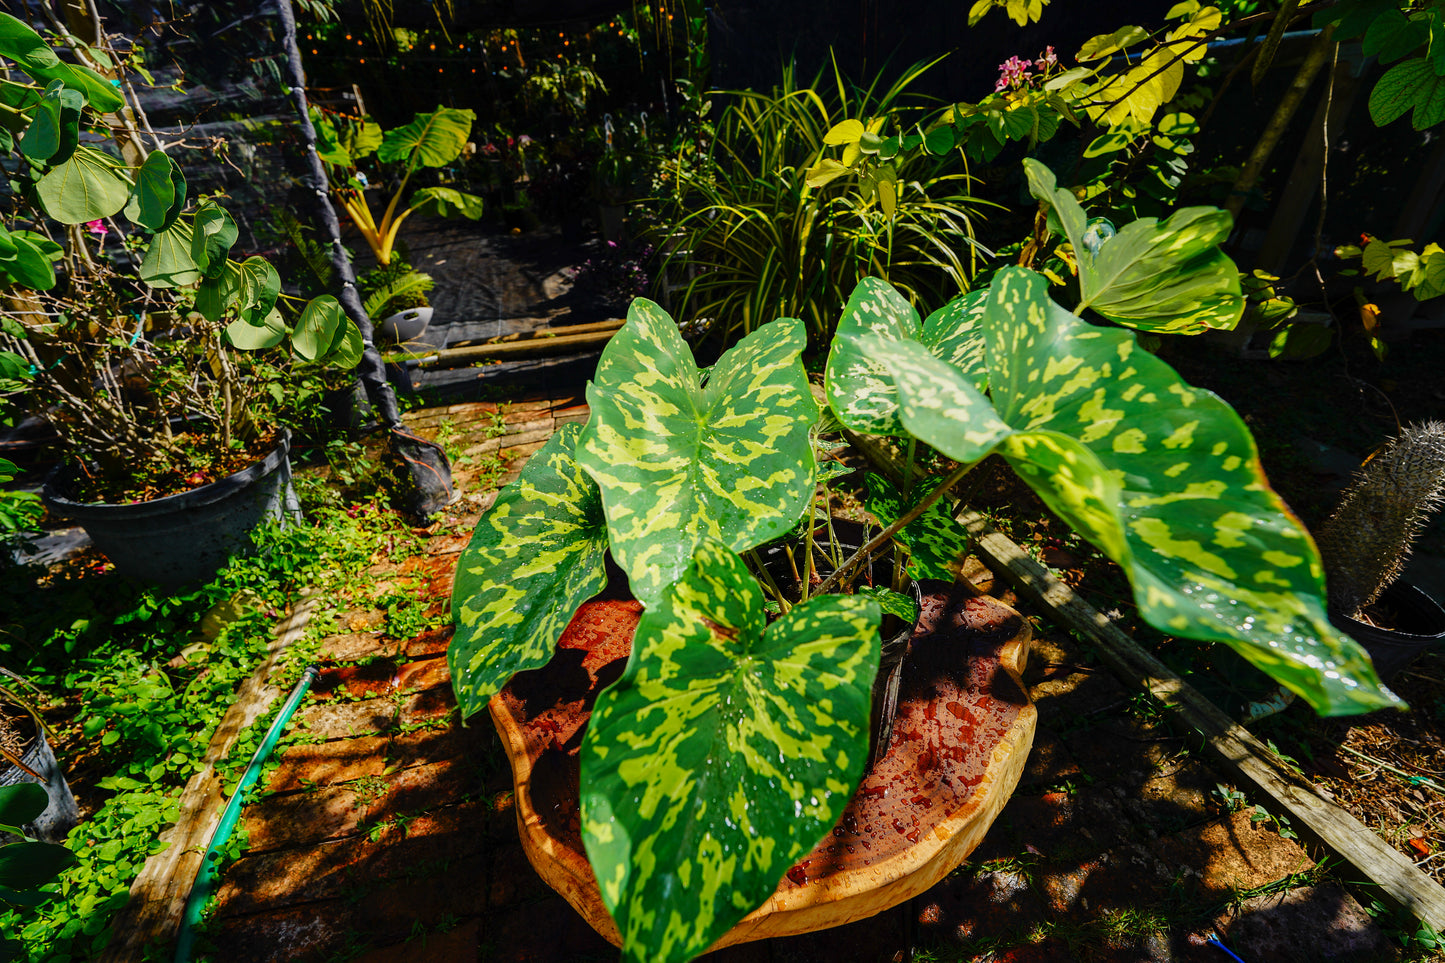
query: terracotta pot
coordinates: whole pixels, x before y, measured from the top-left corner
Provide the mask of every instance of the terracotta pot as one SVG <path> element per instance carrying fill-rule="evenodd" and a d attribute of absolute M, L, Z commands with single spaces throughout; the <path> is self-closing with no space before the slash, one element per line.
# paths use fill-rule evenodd
<path fill-rule="evenodd" d="M 977 845 L 1016 787 L 1032 743 L 1037 717 L 1020 679 L 1030 639 L 1029 625 L 1016 611 L 988 597 L 975 597 L 960 584 L 922 581 L 922 616 L 913 629 L 903 667 L 897 713 L 886 749 L 873 764 L 831 835 L 786 874 L 771 898 L 721 938 L 713 948 L 824 929 L 874 915 L 924 892 L 959 865 Z M 578 752 L 596 694 L 621 674 L 642 609 L 637 602 L 612 600 L 584 603 L 559 641 L 557 656 L 543 669 L 521 673 L 489 705 L 513 770 L 517 819 L 523 847 L 536 871 L 606 939 L 620 945 L 620 936 L 601 899 L 580 838 Z"/>

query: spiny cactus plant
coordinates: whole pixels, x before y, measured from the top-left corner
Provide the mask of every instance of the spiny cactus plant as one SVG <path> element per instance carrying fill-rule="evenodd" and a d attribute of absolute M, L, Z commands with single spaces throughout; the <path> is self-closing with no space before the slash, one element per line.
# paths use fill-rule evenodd
<path fill-rule="evenodd" d="M 1339 611 L 1356 619 L 1401 572 L 1415 539 L 1445 499 L 1445 422 L 1432 421 L 1410 426 L 1364 465 L 1342 497 L 1340 507 L 1322 526 L 1316 537 L 1326 569 L 1329 600 Z"/>

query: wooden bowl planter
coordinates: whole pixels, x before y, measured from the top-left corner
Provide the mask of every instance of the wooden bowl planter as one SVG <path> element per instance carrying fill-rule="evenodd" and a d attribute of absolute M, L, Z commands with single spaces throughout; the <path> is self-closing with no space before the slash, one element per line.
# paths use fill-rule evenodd
<path fill-rule="evenodd" d="M 831 834 L 784 876 L 773 895 L 711 948 L 825 929 L 875 915 L 927 890 L 963 861 L 981 840 L 1016 786 L 1032 743 L 1037 717 L 1020 680 L 1030 638 L 1028 623 L 1014 610 L 989 597 L 972 595 L 963 584 L 922 582 L 922 613 L 910 637 L 891 736 Z M 603 903 L 580 837 L 579 750 L 595 697 L 622 672 L 642 609 L 634 600 L 585 602 L 558 642 L 557 656 L 542 669 L 519 673 L 489 706 L 512 767 L 519 834 L 532 866 L 606 939 L 620 946 L 621 938 Z"/>

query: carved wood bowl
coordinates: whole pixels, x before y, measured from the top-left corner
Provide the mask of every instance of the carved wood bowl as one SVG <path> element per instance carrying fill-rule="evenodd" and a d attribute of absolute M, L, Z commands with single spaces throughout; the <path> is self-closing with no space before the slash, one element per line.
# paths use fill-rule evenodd
<path fill-rule="evenodd" d="M 1020 681 L 1031 637 L 1028 623 L 1016 611 L 989 597 L 973 595 L 961 584 L 923 582 L 922 613 L 909 641 L 891 736 L 833 831 L 784 876 L 774 894 L 711 947 L 811 932 L 872 916 L 924 892 L 959 865 L 977 846 L 1015 788 L 1032 744 L 1037 716 Z M 579 749 L 595 696 L 621 674 L 642 609 L 637 602 L 612 600 L 584 603 L 561 638 L 555 658 L 544 668 L 519 674 L 489 705 L 513 770 L 517 821 L 523 846 L 535 870 L 605 938 L 620 945 L 620 936 L 602 901 L 580 837 Z"/>

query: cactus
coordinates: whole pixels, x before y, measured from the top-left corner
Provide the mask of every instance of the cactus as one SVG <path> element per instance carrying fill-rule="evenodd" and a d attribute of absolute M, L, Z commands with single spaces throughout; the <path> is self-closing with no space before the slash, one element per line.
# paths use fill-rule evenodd
<path fill-rule="evenodd" d="M 1325 567 L 1330 603 L 1341 612 L 1356 619 L 1399 574 L 1418 534 L 1445 500 L 1445 422 L 1433 421 L 1410 426 L 1362 467 L 1346 490 L 1336 511 L 1321 527 L 1316 538 Z"/>

